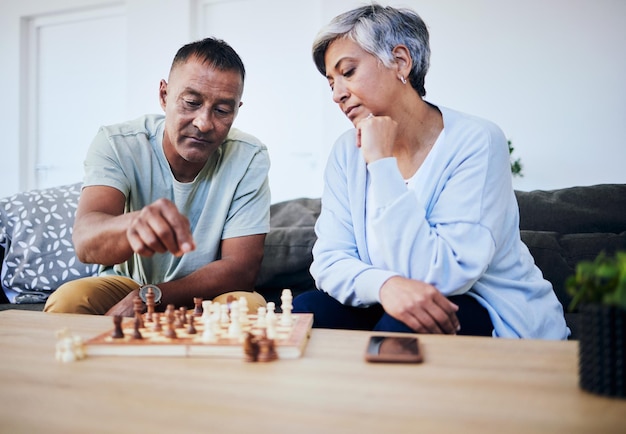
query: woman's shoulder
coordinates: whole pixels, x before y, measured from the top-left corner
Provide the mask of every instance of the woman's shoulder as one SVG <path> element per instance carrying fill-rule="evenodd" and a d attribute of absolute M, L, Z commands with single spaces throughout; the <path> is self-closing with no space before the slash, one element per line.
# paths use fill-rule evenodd
<path fill-rule="evenodd" d="M 501 128 L 494 122 L 485 118 L 445 107 L 438 107 L 442 114 L 444 123 L 444 128 L 449 131 L 459 131 L 476 132 L 474 133 L 482 132 L 490 134 L 501 134 L 502 132 Z"/>
<path fill-rule="evenodd" d="M 466 147 L 468 143 L 473 143 L 479 146 L 495 146 L 499 147 L 503 144 L 506 144 L 506 139 L 503 131 L 496 123 L 487 119 L 481 117 L 445 107 L 438 107 L 442 114 L 447 140 L 465 145 Z"/>

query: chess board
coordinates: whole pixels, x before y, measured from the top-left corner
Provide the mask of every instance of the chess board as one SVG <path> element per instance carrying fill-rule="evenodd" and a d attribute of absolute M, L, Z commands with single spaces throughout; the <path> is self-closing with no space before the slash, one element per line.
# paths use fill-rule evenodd
<path fill-rule="evenodd" d="M 84 342 L 87 356 L 154 356 L 242 358 L 244 354 L 243 345 L 243 337 L 229 337 L 228 323 L 221 323 L 217 329 L 214 338 L 214 342 L 206 342 L 203 338 L 205 325 L 198 317 L 194 321 L 195 334 L 188 334 L 188 325 L 182 325 L 174 329 L 176 334 L 175 338 L 165 337 L 165 332 L 168 328 L 163 315 L 160 319 L 162 331 L 154 331 L 154 321 L 144 321 L 143 327 L 138 328 L 141 335 L 140 339 L 133 337 L 135 330 L 135 319 L 125 319 L 121 325 L 124 336 L 120 338 L 112 338 L 114 327 Z M 277 313 L 276 335 L 274 339 L 275 348 L 280 359 L 292 359 L 301 357 L 308 342 L 313 321 L 313 314 L 290 314 L 291 320 L 291 325 L 281 325 L 282 314 Z M 257 315 L 247 315 L 247 321 L 242 322 L 241 327 L 244 336 L 248 331 L 254 335 L 260 335 L 261 329 L 257 327 Z"/>

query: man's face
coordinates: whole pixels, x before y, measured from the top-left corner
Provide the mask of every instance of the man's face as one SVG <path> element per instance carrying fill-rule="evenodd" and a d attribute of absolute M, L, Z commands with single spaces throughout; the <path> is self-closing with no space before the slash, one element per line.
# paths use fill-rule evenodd
<path fill-rule="evenodd" d="M 200 170 L 214 151 L 224 142 L 241 104 L 241 97 L 243 89 L 243 83 L 240 73 L 234 70 L 222 71 L 213 68 L 193 57 L 174 67 L 169 76 L 169 83 L 162 80 L 160 86 L 160 102 L 165 114 L 165 130 L 163 142 L 164 150 L 174 174 L 178 178 L 177 172 L 187 172 L 189 168 L 194 167 Z"/>

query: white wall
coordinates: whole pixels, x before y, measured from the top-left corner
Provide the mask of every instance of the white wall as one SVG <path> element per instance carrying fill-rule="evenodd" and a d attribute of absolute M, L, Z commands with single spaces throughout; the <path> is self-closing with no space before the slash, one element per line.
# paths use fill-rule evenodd
<path fill-rule="evenodd" d="M 515 187 L 523 190 L 560 188 L 568 186 L 626 182 L 625 160 L 626 114 L 626 27 L 622 22 L 626 15 L 626 2 L 619 0 L 409 0 L 383 3 L 411 7 L 420 13 L 431 30 L 432 64 L 426 83 L 428 101 L 489 118 L 499 124 L 515 145 L 515 155 L 522 159 L 525 177 L 515 179 Z M 105 4 L 125 5 L 128 41 L 123 55 L 126 61 L 126 99 L 120 120 L 159 110 L 157 99 L 158 80 L 166 76 L 174 52 L 186 41 L 217 31 L 231 36 L 229 40 L 241 54 L 250 74 L 244 95 L 245 102 L 237 126 L 261 137 L 268 145 L 272 159 L 271 184 L 274 201 L 321 194 L 321 174 L 332 140 L 350 125 L 331 101 L 326 81 L 315 70 L 308 50 L 317 29 L 335 15 L 363 2 L 348 0 L 309 0 L 305 3 L 285 0 L 138 0 L 116 1 L 96 0 L 0 0 L 0 81 L 3 85 L 3 102 L 0 106 L 1 157 L 0 197 L 25 189 L 19 149 L 24 145 L 20 129 L 21 118 L 20 19 L 54 10 L 70 10 Z M 68 110 L 71 99 L 57 101 L 58 111 Z M 76 168 L 76 180 L 81 180 L 81 168 Z M 210 15 L 199 18 L 199 11 Z M 69 124 L 82 119 L 68 119 Z"/>

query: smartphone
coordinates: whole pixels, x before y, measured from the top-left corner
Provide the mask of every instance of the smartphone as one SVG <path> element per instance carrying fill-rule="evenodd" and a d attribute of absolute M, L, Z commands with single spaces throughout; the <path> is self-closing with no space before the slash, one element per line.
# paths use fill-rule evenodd
<path fill-rule="evenodd" d="M 369 362 L 406 363 L 421 363 L 423 359 L 420 349 L 419 342 L 417 338 L 413 336 L 394 336 L 374 335 L 369 338 L 364 359 Z"/>

